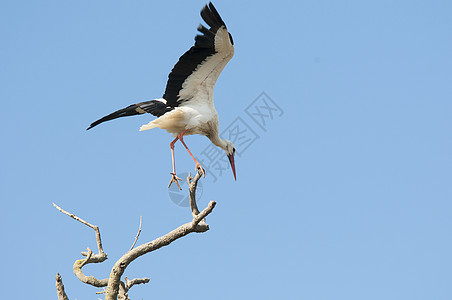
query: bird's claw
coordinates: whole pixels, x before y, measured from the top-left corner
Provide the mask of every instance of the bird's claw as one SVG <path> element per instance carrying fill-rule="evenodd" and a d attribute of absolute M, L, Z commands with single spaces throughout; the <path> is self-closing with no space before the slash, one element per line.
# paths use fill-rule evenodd
<path fill-rule="evenodd" d="M 179 184 L 178 180 L 182 181 L 182 179 L 176 176 L 176 174 L 171 172 L 170 174 L 172 175 L 172 178 L 168 186 L 169 189 L 171 185 L 174 181 L 175 182 L 179 189 L 182 190 Z"/>
<path fill-rule="evenodd" d="M 196 163 L 196 166 L 197 170 L 201 170 L 203 177 L 204 179 L 205 177 L 205 171 L 200 164 L 201 163 Z"/>

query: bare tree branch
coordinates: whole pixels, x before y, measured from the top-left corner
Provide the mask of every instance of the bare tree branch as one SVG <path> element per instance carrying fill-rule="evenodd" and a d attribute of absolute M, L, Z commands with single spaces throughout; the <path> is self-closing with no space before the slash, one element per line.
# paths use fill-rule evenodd
<path fill-rule="evenodd" d="M 95 293 L 97 294 L 105 294 L 106 290 L 105 288 L 102 288 L 102 290 L 98 292 Z"/>
<path fill-rule="evenodd" d="M 92 255 L 92 251 L 88 246 L 87 251 L 88 249 L 88 254 L 86 258 L 80 265 L 80 268 L 82 268 L 90 259 Z"/>
<path fill-rule="evenodd" d="M 119 300 L 130 300 L 130 298 L 128 296 L 127 291 L 126 291 L 124 282 L 120 281 L 118 297 L 116 298 Z"/>
<path fill-rule="evenodd" d="M 65 292 L 64 287 L 62 280 L 62 279 L 59 273 L 58 272 L 55 278 L 56 280 L 56 286 L 58 298 L 58 300 L 70 300 Z"/>
<path fill-rule="evenodd" d="M 144 284 L 149 282 L 151 280 L 148 278 L 137 278 L 130 280 L 126 277 L 125 278 L 125 285 L 126 291 L 130 290 L 130 289 L 133 285 L 140 284 Z"/>
<path fill-rule="evenodd" d="M 53 202 L 54 207 L 58 209 L 61 212 L 67 215 L 77 221 L 91 228 L 95 231 L 96 240 L 99 252 L 98 254 L 93 254 L 90 248 L 88 248 L 88 252 L 81 252 L 82 256 L 83 254 L 87 258 L 74 261 L 73 271 L 79 280 L 87 284 L 92 285 L 96 287 L 104 287 L 108 285 L 108 278 L 100 280 L 92 276 L 86 276 L 81 270 L 84 265 L 91 263 L 101 263 L 107 259 L 107 254 L 103 250 L 101 240 L 100 231 L 98 227 L 87 222 L 75 215 L 64 210 L 60 207 Z"/>
<path fill-rule="evenodd" d="M 78 217 L 75 215 L 64 210 L 54 203 L 53 202 L 54 207 L 58 209 L 61 212 L 82 223 L 89 227 L 90 227 L 95 230 L 97 244 L 99 252 L 99 254 L 104 253 L 102 246 L 100 232 L 98 226 L 94 225 L 91 224 Z"/>
<path fill-rule="evenodd" d="M 201 170 L 198 170 L 198 171 L 194 178 L 191 176 L 190 171 L 187 178 L 187 182 L 189 187 L 189 201 L 193 217 L 199 214 L 199 211 L 196 202 L 196 190 L 198 181 L 201 177 L 202 175 L 203 174 Z"/>
<path fill-rule="evenodd" d="M 129 251 L 131 251 L 134 247 L 138 239 L 141 232 L 142 222 L 142 216 L 140 216 L 140 220 L 139 229 L 134 241 Z"/>
<path fill-rule="evenodd" d="M 88 276 L 84 275 L 81 269 L 87 264 L 94 263 L 101 263 L 107 259 L 107 254 L 103 251 L 99 227 L 91 224 L 73 214 L 66 211 L 55 204 L 53 204 L 57 209 L 75 220 L 92 228 L 95 232 L 99 253 L 95 254 L 89 247 L 86 252 L 81 253 L 85 258 L 74 261 L 73 270 L 74 274 L 83 282 L 98 287 L 106 287 L 106 290 L 100 293 L 105 293 L 105 300 L 129 300 L 127 293 L 133 285 L 149 283 L 150 278 L 137 278 L 130 280 L 125 276 L 125 282 L 120 280 L 125 270 L 130 263 L 139 257 L 143 255 L 168 245 L 180 238 L 194 232 L 200 233 L 208 231 L 209 227 L 205 220 L 206 216 L 212 212 L 216 204 L 213 200 L 208 205 L 202 212 L 198 210 L 195 197 L 198 180 L 202 177 L 202 171 L 198 170 L 198 172 L 194 178 L 189 175 L 187 179 L 189 186 L 190 205 L 192 212 L 192 221 L 181 226 L 163 236 L 134 248 L 141 232 L 142 222 L 141 215 L 139 229 L 131 249 L 116 262 L 111 271 L 109 278 L 102 279 L 100 280 L 92 276 Z M 59 300 L 68 300 L 63 288 L 61 278 L 58 273 L 56 280 Z M 60 298 L 60 291 L 62 291 L 61 295 L 66 298 Z"/>
<path fill-rule="evenodd" d="M 156 250 L 162 247 L 170 244 L 174 241 L 193 232 L 204 232 L 208 230 L 204 227 L 198 227 L 198 223 L 211 213 L 217 203 L 212 200 L 203 211 L 194 217 L 192 221 L 183 225 L 163 236 L 158 238 L 153 241 L 143 244 L 122 256 L 115 264 L 110 274 L 109 282 L 107 289 L 105 300 L 116 300 L 120 287 L 120 279 L 128 265 L 137 258 L 143 255 Z"/>

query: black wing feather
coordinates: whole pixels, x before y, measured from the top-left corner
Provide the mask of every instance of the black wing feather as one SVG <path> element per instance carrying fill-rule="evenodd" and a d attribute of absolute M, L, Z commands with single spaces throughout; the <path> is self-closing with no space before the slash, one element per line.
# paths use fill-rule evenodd
<path fill-rule="evenodd" d="M 195 71 L 198 66 L 210 56 L 215 54 L 215 35 L 218 29 L 222 26 L 226 26 L 212 3 L 210 3 L 201 10 L 201 18 L 210 26 L 210 30 L 201 25 L 198 27 L 198 31 L 203 34 L 195 36 L 195 45 L 182 55 L 179 60 L 175 65 L 168 77 L 166 88 L 163 98 L 167 101 L 169 107 L 176 107 L 186 99 L 179 99 L 179 93 L 182 88 L 183 82 Z"/>
<path fill-rule="evenodd" d="M 218 12 L 215 8 L 211 2 L 210 2 L 208 6 L 206 5 L 202 11 L 201 12 L 201 16 L 206 23 L 210 26 L 211 26 L 211 31 L 212 29 L 215 31 L 222 26 L 226 26 L 222 19 L 221 18 Z"/>
<path fill-rule="evenodd" d="M 195 45 L 182 55 L 168 76 L 168 80 L 165 92 L 163 96 L 164 101 L 154 100 L 133 104 L 112 113 L 92 123 L 87 129 L 88 130 L 104 122 L 112 120 L 117 118 L 149 113 L 155 116 L 159 117 L 172 110 L 186 99 L 179 99 L 179 93 L 182 88 L 183 83 L 193 72 L 198 66 L 210 56 L 215 54 L 215 37 L 217 30 L 223 26 L 227 27 L 211 2 L 201 10 L 201 18 L 211 27 L 208 29 L 201 25 L 197 29 L 202 34 L 195 36 Z M 232 43 L 232 36 L 229 34 Z"/>
<path fill-rule="evenodd" d="M 169 107 L 164 103 L 158 100 L 153 100 L 130 105 L 127 107 L 116 111 L 92 123 L 87 129 L 88 130 L 104 122 L 112 120 L 117 118 L 137 115 L 147 113 L 149 113 L 155 116 L 159 117 L 167 112 L 172 110 L 173 108 Z"/>

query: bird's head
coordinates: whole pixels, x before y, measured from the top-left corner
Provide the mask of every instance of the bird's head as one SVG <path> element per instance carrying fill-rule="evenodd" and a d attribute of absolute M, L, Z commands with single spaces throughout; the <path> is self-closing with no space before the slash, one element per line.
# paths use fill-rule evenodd
<path fill-rule="evenodd" d="M 232 142 L 231 142 L 227 140 L 223 140 L 224 142 L 224 146 L 223 148 L 226 153 L 230 163 L 231 164 L 231 168 L 233 172 L 234 178 L 236 181 L 236 176 L 235 163 L 234 158 L 236 150 Z"/>

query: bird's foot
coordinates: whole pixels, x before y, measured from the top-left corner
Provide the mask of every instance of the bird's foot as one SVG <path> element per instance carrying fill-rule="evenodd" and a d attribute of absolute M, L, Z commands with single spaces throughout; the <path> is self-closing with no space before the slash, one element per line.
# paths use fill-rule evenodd
<path fill-rule="evenodd" d="M 196 163 L 196 168 L 197 170 L 201 170 L 202 174 L 203 174 L 203 178 L 205 178 L 205 170 L 204 170 L 199 162 Z"/>
<path fill-rule="evenodd" d="M 182 190 L 179 184 L 178 180 L 182 181 L 182 179 L 178 177 L 177 177 L 175 173 L 171 172 L 170 174 L 172 175 L 172 178 L 168 186 L 169 189 L 171 185 L 174 181 L 175 182 L 179 189 Z"/>

